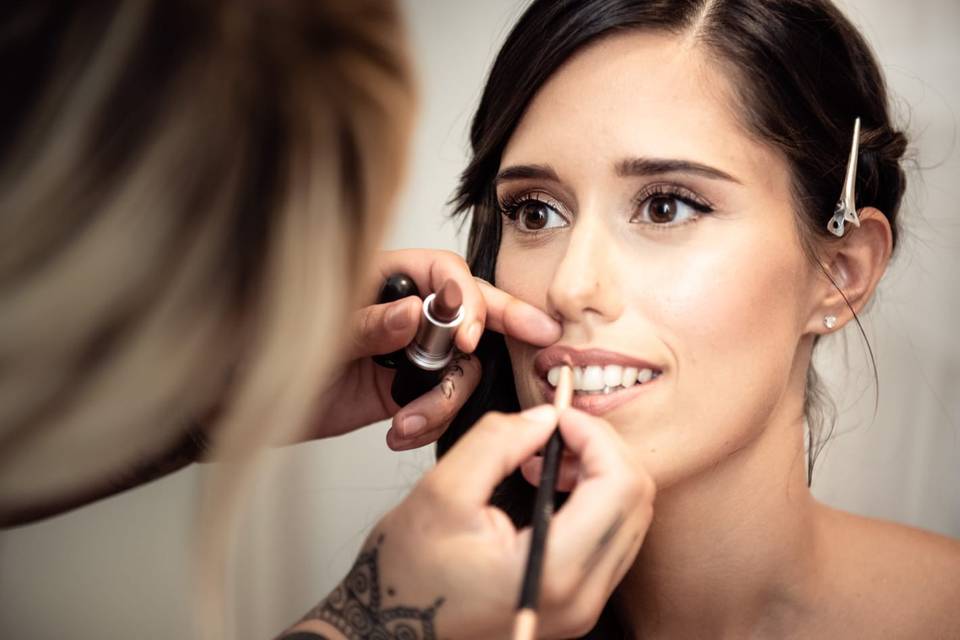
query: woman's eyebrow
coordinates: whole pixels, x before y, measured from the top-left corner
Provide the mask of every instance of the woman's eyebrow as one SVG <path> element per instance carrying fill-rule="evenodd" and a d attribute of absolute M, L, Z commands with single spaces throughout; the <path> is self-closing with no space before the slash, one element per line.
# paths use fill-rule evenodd
<path fill-rule="evenodd" d="M 616 170 L 617 175 L 622 177 L 635 176 L 645 176 L 669 173 L 685 173 L 694 174 L 708 178 L 730 181 L 738 184 L 742 184 L 739 180 L 727 173 L 710 166 L 685 160 L 653 158 L 628 158 L 617 163 Z"/>
<path fill-rule="evenodd" d="M 541 165 L 532 164 L 528 165 L 516 165 L 508 167 L 498 172 L 494 180 L 494 186 L 504 182 L 514 180 L 535 179 L 550 180 L 555 182 L 559 182 L 559 178 L 556 172 L 548 165 Z"/>

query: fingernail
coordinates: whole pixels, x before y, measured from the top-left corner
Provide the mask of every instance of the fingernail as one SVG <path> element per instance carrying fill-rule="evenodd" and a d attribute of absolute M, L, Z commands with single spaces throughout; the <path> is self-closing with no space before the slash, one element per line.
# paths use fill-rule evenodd
<path fill-rule="evenodd" d="M 426 425 L 427 422 L 424 416 L 415 414 L 404 417 L 399 425 L 398 434 L 402 439 L 407 439 L 418 434 Z"/>
<path fill-rule="evenodd" d="M 555 409 L 552 405 L 544 404 L 525 411 L 520 414 L 524 419 L 543 424 L 555 424 L 557 421 L 557 414 Z"/>
<path fill-rule="evenodd" d="M 389 309 L 387 311 L 385 320 L 387 329 L 392 331 L 396 331 L 405 328 L 408 323 L 408 315 L 405 304 L 395 304 Z"/>
<path fill-rule="evenodd" d="M 388 431 L 386 440 L 389 447 L 394 450 L 401 450 L 407 441 L 399 433 L 399 426 L 396 426 Z"/>

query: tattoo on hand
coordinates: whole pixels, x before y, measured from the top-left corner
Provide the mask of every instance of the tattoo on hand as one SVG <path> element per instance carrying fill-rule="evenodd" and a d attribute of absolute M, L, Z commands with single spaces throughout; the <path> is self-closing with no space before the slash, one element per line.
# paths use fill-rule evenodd
<path fill-rule="evenodd" d="M 452 378 L 444 377 L 440 385 L 440 389 L 443 396 L 446 400 L 450 400 L 452 397 L 455 390 L 455 384 Z"/>
<path fill-rule="evenodd" d="M 436 640 L 434 618 L 445 598 L 438 598 L 430 607 L 422 608 L 400 606 L 384 608 L 381 599 L 378 558 L 385 537 L 381 534 L 372 548 L 361 553 L 347 576 L 327 598 L 308 613 L 302 620 L 321 620 L 334 626 L 350 640 Z M 387 586 L 387 596 L 393 596 L 396 590 Z"/>
<path fill-rule="evenodd" d="M 441 392 L 445 399 L 450 400 L 453 396 L 455 389 L 455 385 L 454 378 L 464 376 L 464 371 L 460 363 L 470 359 L 470 355 L 461 353 L 457 353 L 450 364 L 446 369 L 440 384 Z"/>

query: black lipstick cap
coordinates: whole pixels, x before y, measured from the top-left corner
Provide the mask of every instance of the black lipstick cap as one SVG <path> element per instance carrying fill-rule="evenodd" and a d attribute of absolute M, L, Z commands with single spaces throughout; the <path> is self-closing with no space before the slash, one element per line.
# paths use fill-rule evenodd
<path fill-rule="evenodd" d="M 389 276 L 384 283 L 377 300 L 378 304 L 393 302 L 411 296 L 420 296 L 418 288 L 412 278 L 405 274 L 400 273 Z M 388 368 L 397 369 L 401 364 L 407 362 L 407 357 L 403 348 L 391 353 L 372 357 L 375 363 Z"/>

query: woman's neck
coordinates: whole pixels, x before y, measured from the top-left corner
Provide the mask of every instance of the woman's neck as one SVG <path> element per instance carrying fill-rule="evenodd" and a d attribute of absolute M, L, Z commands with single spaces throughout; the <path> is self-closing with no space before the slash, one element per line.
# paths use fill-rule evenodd
<path fill-rule="evenodd" d="M 798 417 L 771 424 L 756 441 L 706 472 L 657 493 L 653 522 L 635 563 L 618 590 L 617 602 L 637 637 L 745 637 L 759 632 L 775 638 L 798 615 L 804 613 L 816 574 L 818 549 L 815 526 L 818 508 L 806 484 L 806 471 L 801 428 Z"/>

